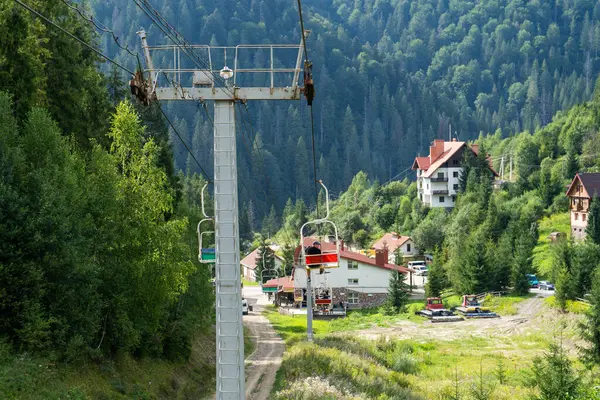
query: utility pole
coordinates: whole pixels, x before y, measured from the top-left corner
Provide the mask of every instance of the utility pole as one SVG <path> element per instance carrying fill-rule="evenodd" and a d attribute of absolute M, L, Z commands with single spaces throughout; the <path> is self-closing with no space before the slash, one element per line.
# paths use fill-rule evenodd
<path fill-rule="evenodd" d="M 143 30 L 138 33 L 141 39 L 147 66 L 146 79 L 152 89 L 151 95 L 158 100 L 199 101 L 214 100 L 214 179 L 216 278 L 216 400 L 239 400 L 245 398 L 244 352 L 242 315 L 238 210 L 238 193 L 236 147 L 235 103 L 251 100 L 300 100 L 304 88 L 299 87 L 298 82 L 301 73 L 302 43 L 295 45 L 241 45 L 229 47 L 224 46 L 182 45 L 148 46 L 146 39 L 146 34 Z M 244 60 L 253 59 L 249 53 L 267 55 L 269 64 L 259 67 L 242 67 L 240 53 L 244 53 Z M 256 76 L 265 81 L 264 87 L 250 86 Z M 227 50 L 233 57 L 233 69 L 227 67 Z M 288 67 L 274 67 L 276 60 L 279 65 L 288 63 Z M 307 83 L 307 73 L 305 64 L 304 76 Z M 158 53 L 159 57 L 153 60 L 153 53 Z M 165 65 L 157 65 L 159 59 Z M 202 67 L 198 67 L 198 61 L 202 61 Z"/>

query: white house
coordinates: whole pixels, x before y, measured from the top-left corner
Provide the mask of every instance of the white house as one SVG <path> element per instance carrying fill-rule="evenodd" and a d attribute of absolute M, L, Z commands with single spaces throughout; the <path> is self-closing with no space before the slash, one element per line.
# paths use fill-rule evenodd
<path fill-rule="evenodd" d="M 476 156 L 478 152 L 478 145 L 474 144 L 470 146 L 465 142 L 460 142 L 455 139 L 450 142 L 439 139 L 435 139 L 430 148 L 430 154 L 426 157 L 416 157 L 412 167 L 417 173 L 417 184 L 419 197 L 422 202 L 432 207 L 438 207 L 453 208 L 455 204 L 457 195 L 459 188 L 459 181 L 463 169 L 462 165 L 464 150 L 472 151 Z M 496 176 L 497 174 L 490 166 L 490 169 Z"/>
<path fill-rule="evenodd" d="M 256 272 L 256 260 L 258 256 L 259 247 L 243 258 L 240 263 L 243 269 L 243 275 L 246 280 L 251 281 L 257 281 Z M 275 265 L 277 269 L 281 268 L 283 263 L 283 259 L 275 253 Z M 272 247 L 271 250 L 276 251 Z"/>
<path fill-rule="evenodd" d="M 383 304 L 387 296 L 390 275 L 392 271 L 398 270 L 405 275 L 412 271 L 407 268 L 389 263 L 387 250 L 377 250 L 375 259 L 368 256 L 346 250 L 342 242 L 339 257 L 339 267 L 326 269 L 324 274 L 320 274 L 318 269 L 311 272 L 312 280 L 312 286 L 316 287 L 325 281 L 332 290 L 334 304 L 341 302 L 346 304 L 351 308 L 365 308 L 377 306 Z M 294 285 L 297 292 L 306 288 L 306 272 L 303 267 L 296 267 L 294 271 Z M 330 243 L 322 243 L 322 251 L 334 248 L 336 244 Z M 313 238 L 305 238 L 305 245 L 312 243 Z"/>
<path fill-rule="evenodd" d="M 404 258 L 411 258 L 419 253 L 415 246 L 411 237 L 407 236 L 402 236 L 395 232 L 387 233 L 373 244 L 372 248 L 379 250 L 388 249 L 388 261 L 393 264 L 394 260 L 394 253 L 399 247 Z"/>

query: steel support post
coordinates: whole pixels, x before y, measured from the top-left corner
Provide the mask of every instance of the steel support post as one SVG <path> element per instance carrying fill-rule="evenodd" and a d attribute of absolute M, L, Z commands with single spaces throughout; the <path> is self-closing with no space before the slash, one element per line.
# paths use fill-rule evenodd
<path fill-rule="evenodd" d="M 217 369 L 217 400 L 239 400 L 245 398 L 244 347 L 243 336 L 239 241 L 236 148 L 234 102 L 221 100 L 215 101 L 214 118 L 214 182 L 216 270 L 216 321 L 217 339 L 216 343 Z"/>
<path fill-rule="evenodd" d="M 307 338 L 309 342 L 313 342 L 313 330 L 312 326 L 313 318 L 313 309 L 312 302 L 313 304 L 312 296 L 311 273 L 311 269 L 307 267 L 306 269 L 307 277 L 307 283 L 306 287 L 307 293 Z"/>

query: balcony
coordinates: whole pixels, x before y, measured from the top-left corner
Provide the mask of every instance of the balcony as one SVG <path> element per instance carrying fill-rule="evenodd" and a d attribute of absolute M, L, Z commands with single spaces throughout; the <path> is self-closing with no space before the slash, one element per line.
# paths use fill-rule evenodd
<path fill-rule="evenodd" d="M 446 189 L 442 190 L 433 190 L 432 193 L 434 195 L 448 195 L 449 193 L 450 192 Z"/>
<path fill-rule="evenodd" d="M 431 182 L 448 182 L 448 178 L 446 177 L 432 177 L 430 178 Z"/>

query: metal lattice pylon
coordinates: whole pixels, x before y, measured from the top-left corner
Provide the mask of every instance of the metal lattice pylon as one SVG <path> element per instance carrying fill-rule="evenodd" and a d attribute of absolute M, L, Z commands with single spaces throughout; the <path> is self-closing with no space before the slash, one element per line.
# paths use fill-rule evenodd
<path fill-rule="evenodd" d="M 232 47 L 203 45 L 191 46 L 182 53 L 182 49 L 177 45 L 148 46 L 145 31 L 138 32 L 141 39 L 147 66 L 145 72 L 147 84 L 151 89 L 150 96 L 159 100 L 215 101 L 214 114 L 214 170 L 215 246 L 216 260 L 215 267 L 216 287 L 217 381 L 216 396 L 218 400 L 237 400 L 245 398 L 244 360 L 241 289 L 238 208 L 238 193 L 234 105 L 236 101 L 259 100 L 299 100 L 304 89 L 297 84 L 302 70 L 302 43 L 295 45 L 240 45 Z M 251 59 L 255 64 L 258 59 L 266 60 L 264 65 L 244 65 Z M 227 52 L 233 59 L 233 69 L 228 67 Z M 244 56 L 248 52 L 260 53 L 260 57 Z M 199 58 L 205 61 L 202 67 L 197 67 Z M 190 50 L 196 54 L 193 61 L 189 56 Z"/>

